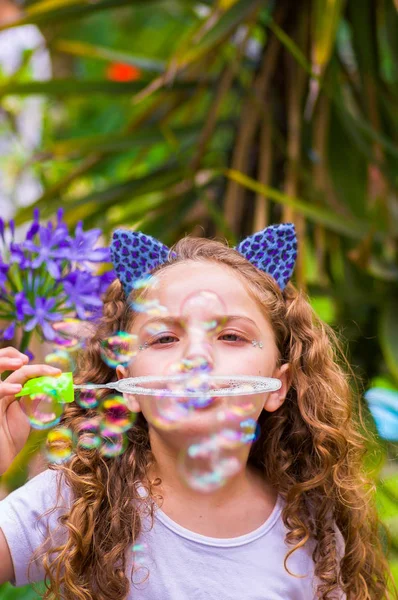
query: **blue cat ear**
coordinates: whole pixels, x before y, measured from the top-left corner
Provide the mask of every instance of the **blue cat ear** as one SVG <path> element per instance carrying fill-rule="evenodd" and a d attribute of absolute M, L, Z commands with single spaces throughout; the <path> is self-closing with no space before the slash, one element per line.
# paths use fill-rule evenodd
<path fill-rule="evenodd" d="M 283 290 L 292 276 L 297 256 L 297 239 L 294 223 L 281 223 L 283 224 L 272 225 L 242 240 L 235 249 L 259 269 L 273 276 L 277 282 L 281 290 Z"/>
<path fill-rule="evenodd" d="M 114 231 L 110 248 L 111 258 L 117 276 L 121 282 L 127 297 L 132 290 L 134 282 L 142 278 L 153 270 L 157 266 L 166 262 L 169 255 L 169 248 L 155 238 L 138 231 L 133 231 L 126 229 L 118 229 Z"/>

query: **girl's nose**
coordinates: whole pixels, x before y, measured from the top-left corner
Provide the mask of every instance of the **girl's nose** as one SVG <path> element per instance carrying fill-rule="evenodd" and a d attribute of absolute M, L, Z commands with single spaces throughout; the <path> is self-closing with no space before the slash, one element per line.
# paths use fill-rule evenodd
<path fill-rule="evenodd" d="M 195 330 L 190 330 L 183 351 L 183 360 L 187 361 L 187 365 L 197 365 L 202 370 L 212 370 L 214 367 L 214 350 L 213 345 L 206 332 Z"/>

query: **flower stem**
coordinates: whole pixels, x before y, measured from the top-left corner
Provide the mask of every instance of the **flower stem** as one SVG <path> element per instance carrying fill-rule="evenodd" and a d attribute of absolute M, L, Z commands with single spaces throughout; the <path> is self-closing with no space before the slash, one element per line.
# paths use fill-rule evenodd
<path fill-rule="evenodd" d="M 20 344 L 20 349 L 19 347 L 20 352 L 25 352 L 28 348 L 33 331 L 24 331 L 22 337 Z"/>

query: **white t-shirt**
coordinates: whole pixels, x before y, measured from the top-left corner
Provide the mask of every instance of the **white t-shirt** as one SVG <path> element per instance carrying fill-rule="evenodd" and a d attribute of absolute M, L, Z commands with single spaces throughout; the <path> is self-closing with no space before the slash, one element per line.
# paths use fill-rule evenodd
<path fill-rule="evenodd" d="M 142 517 L 142 532 L 136 550 L 139 566 L 134 575 L 129 599 L 146 600 L 315 600 L 317 582 L 314 576 L 314 566 L 311 556 L 314 544 L 312 540 L 291 555 L 287 564 L 290 571 L 305 577 L 296 579 L 284 570 L 283 562 L 288 548 L 284 541 L 286 531 L 281 516 L 284 500 L 279 496 L 271 514 L 259 528 L 247 534 L 233 538 L 213 538 L 195 533 L 177 524 L 156 506 L 153 527 L 149 516 Z M 70 490 L 65 484 L 62 488 L 62 499 L 57 509 L 40 519 L 42 514 L 55 506 L 58 473 L 47 469 L 0 502 L 0 524 L 9 545 L 15 572 L 13 585 L 20 586 L 28 582 L 27 570 L 32 553 L 43 541 L 47 523 L 56 543 L 62 541 L 64 533 L 57 523 L 57 518 L 70 501 Z M 31 568 L 31 582 L 44 580 L 44 573 L 40 563 Z M 340 552 L 344 544 L 341 534 L 337 529 Z M 345 595 L 341 591 L 334 596 L 339 600 L 345 600 Z M 130 576 L 133 550 L 128 560 Z"/>

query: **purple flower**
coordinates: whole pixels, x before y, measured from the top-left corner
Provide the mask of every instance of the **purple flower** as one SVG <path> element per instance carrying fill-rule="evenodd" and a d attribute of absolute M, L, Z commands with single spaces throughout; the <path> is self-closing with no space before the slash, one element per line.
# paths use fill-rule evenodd
<path fill-rule="evenodd" d="M 82 222 L 80 221 L 77 225 L 75 231 L 75 238 L 71 240 L 68 256 L 70 260 L 78 261 L 103 262 L 110 262 L 110 255 L 109 248 L 94 248 L 94 246 L 101 234 L 101 229 L 92 229 L 86 232 L 83 231 Z"/>
<path fill-rule="evenodd" d="M 32 223 L 26 234 L 26 240 L 32 240 L 34 237 L 38 232 L 40 228 L 39 219 L 39 213 L 38 209 L 34 209 L 34 218 Z"/>
<path fill-rule="evenodd" d="M 66 306 L 75 307 L 78 318 L 85 320 L 86 318 L 86 311 L 92 308 L 98 308 L 102 306 L 102 302 L 99 296 L 99 278 L 86 271 L 73 271 L 62 280 L 64 291 L 67 297 Z"/>
<path fill-rule="evenodd" d="M 53 259 L 64 259 L 68 258 L 67 249 L 69 245 L 66 226 L 58 226 L 54 229 L 50 222 L 46 227 L 40 226 L 38 235 L 41 242 L 37 245 L 31 240 L 26 240 L 23 245 L 23 248 L 38 254 L 32 261 L 31 267 L 35 269 L 39 267 L 44 263 L 50 275 L 56 279 L 60 277 L 61 273 L 59 264 Z"/>
<path fill-rule="evenodd" d="M 10 263 L 17 263 L 22 271 L 31 268 L 33 262 L 28 258 L 27 258 L 23 249 L 22 245 L 11 241 L 10 246 Z"/>
<path fill-rule="evenodd" d="M 25 309 L 29 310 L 30 309 L 30 305 L 26 297 L 24 292 L 18 292 L 15 296 L 15 300 L 16 316 L 18 321 L 23 321 L 26 315 L 30 314 L 31 313 L 25 311 Z"/>
<path fill-rule="evenodd" d="M 0 287 L 4 287 L 4 285 L 7 280 L 7 275 L 9 267 L 10 266 L 2 262 L 1 258 L 0 260 Z"/>
<path fill-rule="evenodd" d="M 34 299 L 36 304 L 32 307 L 26 298 L 23 308 L 25 315 L 31 316 L 31 319 L 24 324 L 25 331 L 32 331 L 35 327 L 40 326 L 42 329 L 44 336 L 49 340 L 54 340 L 56 333 L 49 323 L 48 321 L 59 321 L 63 319 L 63 315 L 58 312 L 51 312 L 55 305 L 55 298 L 48 298 L 38 297 Z"/>
<path fill-rule="evenodd" d="M 6 340 L 10 340 L 13 339 L 15 331 L 15 326 L 16 326 L 15 322 L 12 322 L 7 328 L 2 331 L 2 339 Z"/>
<path fill-rule="evenodd" d="M 101 295 L 106 292 L 107 289 L 111 283 L 115 280 L 116 276 L 114 270 L 109 270 L 99 276 L 99 294 Z"/>

